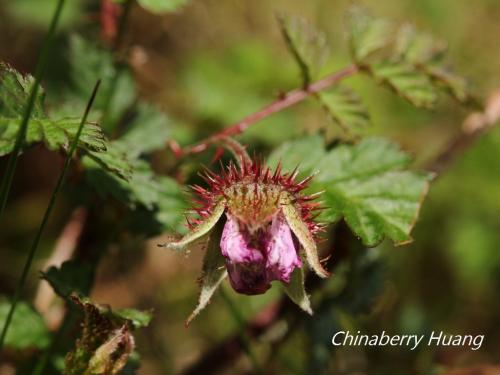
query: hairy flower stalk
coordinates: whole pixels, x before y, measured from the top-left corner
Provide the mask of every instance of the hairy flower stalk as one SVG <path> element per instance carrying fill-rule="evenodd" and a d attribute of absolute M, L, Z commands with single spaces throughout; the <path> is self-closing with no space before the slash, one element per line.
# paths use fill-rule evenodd
<path fill-rule="evenodd" d="M 295 181 L 298 174 L 297 169 L 290 173 L 282 173 L 280 164 L 273 172 L 259 162 L 242 159 L 240 168 L 232 163 L 218 175 L 208 170 L 203 177 L 209 185 L 208 190 L 197 185 L 192 188 L 198 196 L 197 218 L 189 223 L 190 232 L 177 242 L 173 242 L 163 245 L 170 249 L 181 250 L 207 234 L 216 238 L 216 243 L 209 244 L 205 260 L 200 303 L 193 316 L 205 306 L 218 285 L 226 275 L 226 269 L 233 289 L 240 293 L 251 295 L 264 293 L 270 288 L 272 280 L 282 282 L 288 295 L 306 311 L 311 312 L 309 301 L 303 289 L 303 280 L 301 255 L 303 250 L 307 263 L 321 277 L 327 277 L 328 273 L 322 268 L 318 257 L 315 236 L 323 227 L 314 220 L 315 211 L 319 209 L 319 203 L 314 201 L 318 194 L 306 196 L 303 192 L 313 176 L 308 177 L 299 182 Z M 218 223 L 224 228 L 218 236 L 210 234 Z M 216 267 L 217 262 L 221 263 L 224 267 Z"/>

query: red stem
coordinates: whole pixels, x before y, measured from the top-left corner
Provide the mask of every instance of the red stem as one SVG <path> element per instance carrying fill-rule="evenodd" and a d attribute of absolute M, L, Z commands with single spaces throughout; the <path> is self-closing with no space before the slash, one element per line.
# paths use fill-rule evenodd
<path fill-rule="evenodd" d="M 199 153 L 207 149 L 209 145 L 214 143 L 222 138 L 234 136 L 242 133 L 253 124 L 259 121 L 296 104 L 302 101 L 310 96 L 319 92 L 335 84 L 339 81 L 358 72 L 359 68 L 355 65 L 351 65 L 330 75 L 322 79 L 312 83 L 305 88 L 292 90 L 260 110 L 251 114 L 240 121 L 232 125 L 218 133 L 192 146 L 187 147 L 184 151 L 184 155 Z"/>

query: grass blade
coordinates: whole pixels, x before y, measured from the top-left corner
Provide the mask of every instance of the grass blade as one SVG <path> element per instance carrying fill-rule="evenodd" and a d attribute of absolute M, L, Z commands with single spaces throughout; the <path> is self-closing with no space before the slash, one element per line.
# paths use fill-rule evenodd
<path fill-rule="evenodd" d="M 6 171 L 1 183 L 0 192 L 0 216 L 1 216 L 5 208 L 17 163 L 18 158 L 24 142 L 27 130 L 28 124 L 38 92 L 41 79 L 45 70 L 50 49 L 55 32 L 65 0 L 59 0 L 54 14 L 45 40 L 43 44 L 42 48 L 35 72 L 35 78 L 24 112 L 21 124 L 15 141 L 14 148 L 10 156 L 7 164 Z"/>
<path fill-rule="evenodd" d="M 93 103 L 101 81 L 98 81 L 95 86 L 86 108 L 77 132 L 72 142 L 69 150 L 62 170 L 52 194 L 38 230 L 28 254 L 22 273 L 15 290 L 11 306 L 3 327 L 0 338 L 0 355 L 2 350 L 6 335 L 22 291 L 24 287 L 35 254 L 44 229 L 47 223 L 55 203 L 56 199 L 64 181 L 65 176 L 69 168 L 70 162 L 77 147 L 79 138 L 81 134 L 88 115 Z"/>

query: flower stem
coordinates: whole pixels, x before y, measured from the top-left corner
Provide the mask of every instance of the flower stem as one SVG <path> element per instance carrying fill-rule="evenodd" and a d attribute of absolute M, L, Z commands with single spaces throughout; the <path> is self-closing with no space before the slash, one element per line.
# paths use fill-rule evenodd
<path fill-rule="evenodd" d="M 25 107 L 20 127 L 17 134 L 13 150 L 10 156 L 6 167 L 6 171 L 1 183 L 0 192 L 0 217 L 5 208 L 15 171 L 19 155 L 23 146 L 27 131 L 29 121 L 39 89 L 41 79 L 45 71 L 50 50 L 55 32 L 65 0 L 59 0 L 44 42 L 42 48 L 35 72 L 35 78 L 31 88 L 29 97 Z"/>
<path fill-rule="evenodd" d="M 17 284 L 9 311 L 0 336 L 0 355 L 2 350 L 6 335 L 22 291 L 26 282 L 27 276 L 30 270 L 38 245 L 55 203 L 57 197 L 62 186 L 72 158 L 75 152 L 77 145 L 88 115 L 93 103 L 101 81 L 98 81 L 95 86 L 88 103 L 78 129 L 72 142 L 59 178 L 53 191 L 40 225 L 28 254 L 21 276 Z"/>
<path fill-rule="evenodd" d="M 357 65 L 351 65 L 308 85 L 304 88 L 292 90 L 260 110 L 248 116 L 218 133 L 187 148 L 181 153 L 184 155 L 194 154 L 202 152 L 206 150 L 208 146 L 225 138 L 241 134 L 252 125 L 274 114 L 292 106 L 321 91 L 336 84 L 341 80 L 357 73 L 359 69 Z"/>

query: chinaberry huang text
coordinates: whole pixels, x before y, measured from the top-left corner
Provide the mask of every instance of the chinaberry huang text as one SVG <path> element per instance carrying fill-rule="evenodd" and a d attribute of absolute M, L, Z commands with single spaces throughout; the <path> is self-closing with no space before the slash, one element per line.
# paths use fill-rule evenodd
<path fill-rule="evenodd" d="M 479 350 L 483 343 L 484 335 L 454 335 L 446 334 L 441 331 L 433 331 L 429 334 L 415 335 L 390 335 L 383 331 L 379 334 L 370 334 L 372 335 L 363 334 L 359 331 L 352 333 L 349 331 L 337 331 L 332 338 L 332 344 L 335 346 L 406 346 L 411 350 L 417 349 L 419 345 L 436 346 L 457 346 L 468 347 L 472 350 Z"/>

